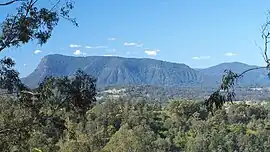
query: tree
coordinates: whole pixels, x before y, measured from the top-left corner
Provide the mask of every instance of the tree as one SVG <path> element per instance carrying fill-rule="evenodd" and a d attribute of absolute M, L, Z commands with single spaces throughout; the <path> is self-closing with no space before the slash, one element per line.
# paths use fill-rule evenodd
<path fill-rule="evenodd" d="M 19 4 L 14 15 L 8 14 L 4 21 L 0 25 L 0 52 L 7 48 L 12 47 L 18 47 L 29 42 L 35 40 L 41 45 L 47 42 L 51 35 L 54 28 L 58 23 L 61 17 L 74 23 L 77 27 L 78 25 L 75 19 L 70 17 L 70 12 L 74 7 L 74 2 L 67 0 L 56 0 L 50 1 L 51 6 L 50 4 L 45 7 L 40 7 L 41 0 L 11 0 L 4 2 L 0 2 L 0 7 L 8 6 L 18 2 Z M 9 94 L 14 93 L 18 93 L 23 90 L 27 90 L 26 86 L 22 84 L 19 78 L 19 74 L 14 68 L 15 62 L 9 58 L 5 58 L 0 61 L 1 66 L 0 69 L 0 88 L 7 90 Z"/>
<path fill-rule="evenodd" d="M 19 78 L 19 73 L 14 69 L 13 68 L 15 64 L 15 62 L 10 58 L 5 58 L 1 60 L 0 61 L 0 87 L 1 89 L 5 89 L 7 90 L 9 94 L 16 92 L 22 91 L 24 89 L 24 85 L 21 82 Z"/>
<path fill-rule="evenodd" d="M 66 19 L 73 23 L 74 25 L 78 26 L 78 25 L 75 19 L 70 17 L 70 13 L 74 6 L 74 2 L 67 0 L 56 0 L 50 1 L 49 5 L 42 7 L 41 0 L 11 0 L 4 2 L 0 2 L 0 7 L 7 7 L 15 3 L 19 3 L 15 14 L 8 14 L 4 21 L 0 25 L 0 52 L 7 48 L 12 47 L 18 47 L 31 41 L 37 41 L 41 45 L 47 42 L 58 23 L 61 18 Z M 44 99 L 40 94 L 44 95 L 46 93 L 42 92 L 34 93 L 35 89 L 31 91 L 23 85 L 19 78 L 19 74 L 14 68 L 15 62 L 9 58 L 5 58 L 0 61 L 1 66 L 0 69 L 0 89 L 6 89 L 10 94 L 13 93 L 21 94 L 17 99 L 23 108 L 28 109 L 32 115 L 31 119 L 21 123 L 15 125 L 11 127 L 6 127 L 0 130 L 0 135 L 6 134 L 11 132 L 14 133 L 21 133 L 20 130 L 27 130 L 27 128 L 32 125 L 38 125 L 46 120 L 54 121 L 59 119 L 53 116 L 53 114 L 49 117 L 41 113 L 41 109 Z"/>
<path fill-rule="evenodd" d="M 63 101 L 66 105 L 68 109 L 70 109 L 74 110 L 80 114 L 80 115 L 84 115 L 90 108 L 92 108 L 96 100 L 95 95 L 96 97 L 96 79 L 90 76 L 83 71 L 82 70 L 78 70 L 75 74 L 75 75 L 70 78 L 66 77 L 58 79 L 57 83 L 56 81 L 58 91 L 59 90 L 60 95 L 64 95 Z"/>
<path fill-rule="evenodd" d="M 0 2 L 0 7 L 8 6 L 14 3 L 19 3 L 16 14 L 8 15 L 4 21 L 0 25 L 0 52 L 7 48 L 15 46 L 18 47 L 31 41 L 35 40 L 41 45 L 47 42 L 47 40 L 51 37 L 53 29 L 58 23 L 61 18 L 67 19 L 75 25 L 78 26 L 78 25 L 75 19 L 70 17 L 70 12 L 74 7 L 74 2 L 67 0 L 54 0 L 50 1 L 51 5 L 48 7 L 39 7 L 41 0 L 11 0 L 7 2 Z"/>
<path fill-rule="evenodd" d="M 68 112 L 72 111 L 79 115 L 73 116 L 74 117 L 81 118 L 86 119 L 85 116 L 86 112 L 93 107 L 96 102 L 96 79 L 91 76 L 87 74 L 83 71 L 79 69 L 80 70 L 77 70 L 75 74 L 69 77 L 68 76 L 60 77 L 46 77 L 36 90 L 39 96 L 39 100 L 46 102 L 50 101 L 53 97 L 54 100 L 51 104 L 55 105 L 57 107 L 52 111 L 56 111 L 64 107 L 67 112 Z"/>
<path fill-rule="evenodd" d="M 257 67 L 249 69 L 246 70 L 239 74 L 234 72 L 230 70 L 224 70 L 225 74 L 223 76 L 222 81 L 220 86 L 216 91 L 211 94 L 209 98 L 205 101 L 205 105 L 208 111 L 210 111 L 213 115 L 214 110 L 219 109 L 221 109 L 226 102 L 232 102 L 234 99 L 236 94 L 235 93 L 235 84 L 236 86 L 238 80 L 242 78 L 245 74 L 251 71 L 261 69 L 267 69 L 269 78 L 270 76 L 270 59 L 268 55 L 268 46 L 270 42 L 270 12 L 269 10 L 267 18 L 266 23 L 262 25 L 261 30 L 261 35 L 264 43 L 263 47 L 258 46 L 262 53 L 263 58 L 266 64 L 265 66 L 261 67 Z"/>
<path fill-rule="evenodd" d="M 67 124 L 69 122 L 82 125 L 82 130 L 85 130 L 86 120 L 86 112 L 93 107 L 96 101 L 96 80 L 81 70 L 78 70 L 73 76 L 60 78 L 46 78 L 42 84 L 35 90 L 25 91 L 19 95 L 19 98 L 11 99 L 6 102 L 1 103 L 0 106 L 3 106 L 8 103 L 10 108 L 6 109 L 0 107 L 3 113 L 12 113 L 3 119 L 4 123 L 0 125 L 0 136 L 3 139 L 3 143 L 0 142 L 0 146 L 2 143 L 5 149 L 11 149 L 7 147 L 17 146 L 21 147 L 20 151 L 27 149 L 31 146 L 39 146 L 50 151 L 55 147 L 57 142 L 63 137 L 65 131 L 72 131 L 67 129 Z M 25 142 L 32 143 L 24 147 L 22 145 L 26 145 Z M 46 141 L 47 145 L 41 142 Z M 75 137 L 67 137 L 71 139 Z M 16 138 L 12 136 L 19 136 Z M 13 110 L 15 108 L 17 111 Z"/>
<path fill-rule="evenodd" d="M 139 125 L 130 130 L 128 127 L 128 125 L 125 125 L 121 127 L 121 128 L 118 132 L 117 131 L 106 146 L 105 146 L 103 151 L 106 152 L 129 151 L 134 152 L 141 151 L 139 152 L 158 151 L 156 150 L 155 149 L 155 142 L 157 138 L 153 131 L 146 125 L 145 126 L 141 125 Z"/>

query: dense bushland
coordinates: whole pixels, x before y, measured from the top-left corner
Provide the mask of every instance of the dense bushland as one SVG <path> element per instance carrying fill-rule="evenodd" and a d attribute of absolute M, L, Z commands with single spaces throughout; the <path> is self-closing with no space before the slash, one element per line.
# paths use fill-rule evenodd
<path fill-rule="evenodd" d="M 171 101 L 165 106 L 161 106 L 160 104 L 141 100 L 133 99 L 127 101 L 124 99 L 105 100 L 101 103 L 97 103 L 85 113 L 75 108 L 71 108 L 67 105 L 60 108 L 56 111 L 54 111 L 61 103 L 58 97 L 54 96 L 49 99 L 43 100 L 35 100 L 31 106 L 28 106 L 29 100 L 6 98 L 1 98 L 0 107 L 0 145 L 1 151 L 58 151 L 69 152 L 76 151 L 80 152 L 89 151 L 113 151 L 117 152 L 134 151 L 144 152 L 153 151 L 213 151 L 256 151 L 261 152 L 270 150 L 270 104 L 260 105 L 248 105 L 243 103 L 230 105 L 216 111 L 214 116 L 208 113 L 199 102 L 191 101 Z M 76 101 L 72 99 L 66 103 Z"/>

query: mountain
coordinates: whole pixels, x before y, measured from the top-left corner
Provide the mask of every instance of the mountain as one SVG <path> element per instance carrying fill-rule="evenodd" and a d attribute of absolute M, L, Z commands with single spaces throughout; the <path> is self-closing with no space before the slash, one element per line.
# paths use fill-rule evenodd
<path fill-rule="evenodd" d="M 112 56 L 100 56 L 78 57 L 67 56 L 56 54 L 46 56 L 42 59 L 37 68 L 28 76 L 22 79 L 23 82 L 30 87 L 35 87 L 47 76 L 68 76 L 73 74 L 79 68 L 83 70 L 87 73 L 97 78 L 97 85 L 100 87 L 112 86 L 143 85 L 165 86 L 176 87 L 208 87 L 215 88 L 219 84 L 225 69 L 230 69 L 236 73 L 240 73 L 248 69 L 258 67 L 237 62 L 224 63 L 204 69 L 193 69 L 184 64 L 174 63 L 152 59 L 142 58 L 127 58 Z M 261 70 L 252 71 L 246 74 L 240 81 L 241 86 L 270 86 L 269 83 L 270 82 L 264 69 L 259 69 Z"/>
<path fill-rule="evenodd" d="M 229 69 L 230 69 L 235 72 L 240 73 L 246 70 L 251 68 L 255 68 L 259 66 L 248 65 L 243 63 L 237 62 L 227 62 L 229 63 L 224 63 L 218 64 L 218 65 L 203 69 L 196 69 L 206 74 L 209 75 L 221 76 L 224 72 L 224 70 Z M 259 71 L 254 71 L 257 72 Z"/>
<path fill-rule="evenodd" d="M 172 86 L 177 86 L 198 85 L 203 81 L 204 77 L 199 71 L 195 70 L 184 64 L 173 63 L 151 59 L 144 58 L 140 59 L 130 58 L 126 58 L 110 56 L 100 56 L 78 57 L 67 56 L 56 54 L 58 55 L 49 55 L 44 57 L 41 61 L 37 68 L 27 77 L 21 80 L 30 87 L 36 87 L 38 83 L 42 80 L 47 76 L 65 76 L 71 75 L 79 68 L 83 70 L 87 73 L 97 78 L 97 85 L 101 87 L 105 86 L 116 85 L 145 85 Z"/>
<path fill-rule="evenodd" d="M 246 70 L 254 68 L 259 68 L 259 66 L 252 65 L 248 65 L 243 63 L 237 62 L 232 62 L 228 63 L 222 63 L 215 66 L 204 69 L 199 69 L 198 71 L 202 72 L 200 73 L 202 74 L 210 76 L 217 77 L 221 78 L 224 73 L 225 70 L 229 69 L 234 72 L 239 74 L 245 71 Z M 256 69 L 258 70 L 251 71 L 247 73 L 240 79 L 239 84 L 242 86 L 253 86 L 269 86 L 270 82 L 268 75 L 267 77 L 267 73 L 266 69 Z"/>

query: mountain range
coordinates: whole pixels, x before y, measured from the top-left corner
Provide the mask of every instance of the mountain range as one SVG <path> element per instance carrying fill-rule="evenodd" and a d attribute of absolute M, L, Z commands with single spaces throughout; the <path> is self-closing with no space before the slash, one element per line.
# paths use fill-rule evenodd
<path fill-rule="evenodd" d="M 66 56 L 58 54 L 44 56 L 38 66 L 31 74 L 21 80 L 29 87 L 35 87 L 47 76 L 68 76 L 73 74 L 78 68 L 83 70 L 97 79 L 97 86 L 102 87 L 118 85 L 150 85 L 159 86 L 182 87 L 188 86 L 197 87 L 215 87 L 219 84 L 225 69 L 230 69 L 236 73 L 240 73 L 250 68 L 258 67 L 238 62 L 224 63 L 211 67 L 203 69 L 194 69 L 185 64 L 175 63 L 152 59 L 144 58 L 127 58 L 112 56 L 96 56 L 80 57 Z M 239 83 L 244 86 L 270 86 L 270 80 L 268 79 L 267 72 L 263 69 L 252 71 L 248 73 L 241 79 Z"/>

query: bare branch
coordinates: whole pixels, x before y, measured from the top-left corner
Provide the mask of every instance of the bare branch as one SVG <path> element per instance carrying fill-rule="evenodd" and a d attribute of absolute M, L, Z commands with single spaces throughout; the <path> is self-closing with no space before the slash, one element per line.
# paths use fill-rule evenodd
<path fill-rule="evenodd" d="M 1 3 L 0 2 L 0 6 L 6 6 L 12 4 L 16 2 L 24 1 L 26 0 L 12 0 L 12 1 Z"/>
<path fill-rule="evenodd" d="M 77 23 L 75 18 L 66 17 L 66 16 L 61 15 L 59 16 L 66 20 L 72 23 L 73 24 L 77 27 L 79 26 L 78 23 Z"/>
<path fill-rule="evenodd" d="M 265 35 L 265 33 L 264 33 L 269 25 L 270 25 L 270 21 L 267 21 L 266 24 L 262 25 L 262 34 Z"/>
<path fill-rule="evenodd" d="M 53 10 L 60 4 L 61 0 L 59 0 L 54 4 L 50 1 L 52 4 L 53 5 L 51 9 L 49 10 L 52 11 Z"/>
<path fill-rule="evenodd" d="M 6 47 L 2 46 L 0 48 L 0 52 L 2 52 L 5 48 Z"/>
<path fill-rule="evenodd" d="M 269 33 L 265 36 L 264 37 L 264 42 L 265 40 L 264 45 L 264 54 L 266 63 L 269 64 L 268 51 L 268 43 Z"/>
<path fill-rule="evenodd" d="M 256 68 L 251 68 L 242 72 L 243 73 L 238 74 L 237 78 L 238 77 L 242 77 L 245 73 L 255 70 L 262 69 L 267 69 L 269 67 L 254 67 Z"/>
<path fill-rule="evenodd" d="M 260 49 L 261 53 L 262 56 L 265 62 L 267 62 L 267 59 L 265 57 L 264 52 L 261 46 L 258 45 L 256 41 L 255 40 L 255 45 Z"/>

